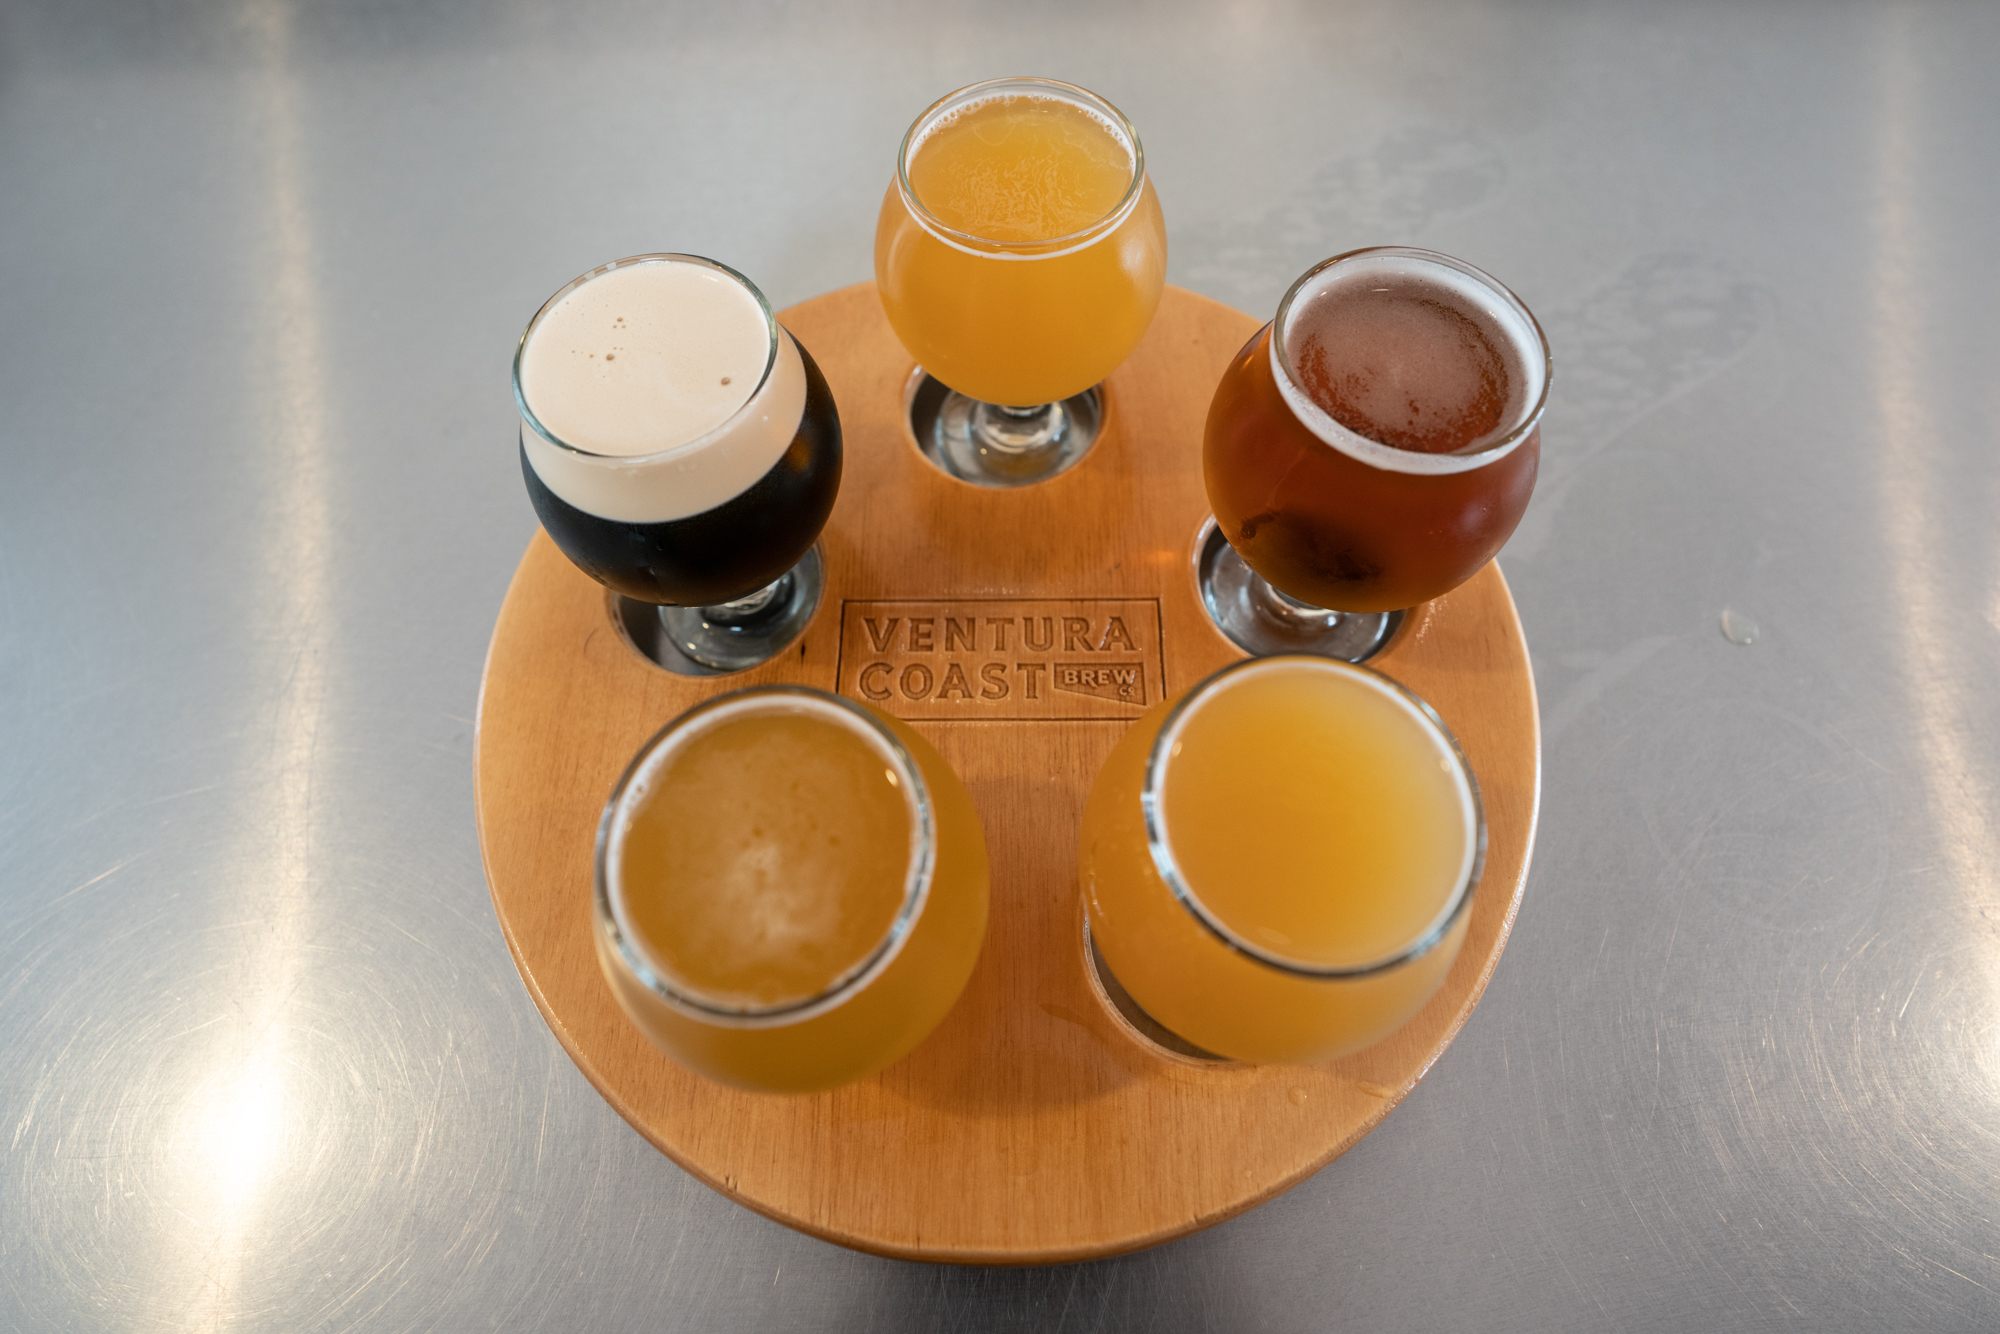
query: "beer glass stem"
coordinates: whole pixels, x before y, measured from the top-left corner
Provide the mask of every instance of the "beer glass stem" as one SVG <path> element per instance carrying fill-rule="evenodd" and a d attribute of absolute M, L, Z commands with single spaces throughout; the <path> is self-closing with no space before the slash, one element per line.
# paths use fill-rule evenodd
<path fill-rule="evenodd" d="M 790 570 L 768 585 L 742 598 L 708 606 L 705 610 L 709 620 L 728 625 L 741 625 L 758 617 L 788 594 L 793 575 Z"/>
<path fill-rule="evenodd" d="M 1337 626 L 1343 613 L 1316 606 L 1290 596 L 1253 571 L 1250 587 L 1257 611 L 1283 632 L 1295 634 L 1328 633 Z"/>
<path fill-rule="evenodd" d="M 1227 638 L 1252 654 L 1312 653 L 1353 662 L 1363 661 L 1384 646 L 1402 618 L 1400 612 L 1338 612 L 1287 595 L 1250 567 L 1227 541 L 1212 519 L 1198 535 L 1196 569 L 1198 589 L 1211 619 Z"/>
<path fill-rule="evenodd" d="M 925 374 L 916 385 L 909 404 L 911 430 L 926 457 L 948 475 L 985 487 L 1014 487 L 1033 484 L 1055 476 L 1078 462 L 1097 438 L 1102 417 L 1101 398 L 1094 388 L 1062 400 L 1034 406 L 1009 406 L 974 399 Z"/>
<path fill-rule="evenodd" d="M 1066 425 L 1063 405 L 1059 402 L 1022 407 L 982 403 L 973 408 L 973 429 L 980 442 L 989 448 L 1011 456 L 1038 454 L 1056 448 Z"/>
<path fill-rule="evenodd" d="M 681 658 L 711 672 L 738 671 L 763 663 L 790 646 L 803 631 L 818 606 L 824 584 L 823 564 L 816 545 L 791 569 L 767 585 L 743 597 L 707 606 L 660 606 L 657 615 L 666 640 Z"/>

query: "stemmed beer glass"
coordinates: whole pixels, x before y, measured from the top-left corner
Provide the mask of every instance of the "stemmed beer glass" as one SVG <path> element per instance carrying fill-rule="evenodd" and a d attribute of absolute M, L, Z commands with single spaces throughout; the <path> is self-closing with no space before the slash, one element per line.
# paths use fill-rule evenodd
<path fill-rule="evenodd" d="M 1252 653 L 1312 652 L 1359 661 L 1381 646 L 1391 628 L 1390 614 L 1442 595 L 1472 576 L 1501 549 L 1527 507 L 1538 469 L 1540 420 L 1551 380 L 1548 347 L 1535 318 L 1513 293 L 1472 264 L 1412 247 L 1374 247 L 1333 257 L 1305 272 L 1285 294 L 1272 321 L 1251 338 L 1226 370 L 1213 396 L 1204 435 L 1204 476 L 1217 531 L 1198 556 L 1203 599 L 1223 633 Z"/>
<path fill-rule="evenodd" d="M 1093 442 L 1099 413 L 1092 389 L 1131 353 L 1151 322 L 1164 284 L 1166 244 L 1163 220 L 1135 127 L 1113 104 L 1086 89 L 1047 78 L 995 79 L 959 89 L 929 107 L 906 132 L 878 220 L 875 274 L 887 317 L 910 354 L 949 391 L 931 400 L 916 433 L 927 454 L 947 473 L 984 486 L 1017 486 L 1045 480 L 1075 463 Z"/>
<path fill-rule="evenodd" d="M 522 472 L 536 513 L 555 544 L 592 578 L 630 599 L 656 606 L 665 637 L 688 659 L 709 670 L 734 671 L 768 659 L 797 637 L 819 602 L 822 574 L 814 545 L 835 500 L 842 468 L 841 429 L 831 393 L 811 355 L 777 322 L 759 289 L 735 270 L 699 256 L 653 252 L 594 268 L 562 287 L 534 316 L 522 336 L 513 362 Z"/>

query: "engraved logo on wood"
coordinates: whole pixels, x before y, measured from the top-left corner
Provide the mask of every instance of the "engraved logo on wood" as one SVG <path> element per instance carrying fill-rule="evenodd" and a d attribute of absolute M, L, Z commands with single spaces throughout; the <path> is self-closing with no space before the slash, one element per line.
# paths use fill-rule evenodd
<path fill-rule="evenodd" d="M 1159 608 L 1156 599 L 909 599 L 853 600 L 843 602 L 837 688 L 907 719 L 1041 720 L 1130 719 L 1164 696 L 1164 677 Z"/>

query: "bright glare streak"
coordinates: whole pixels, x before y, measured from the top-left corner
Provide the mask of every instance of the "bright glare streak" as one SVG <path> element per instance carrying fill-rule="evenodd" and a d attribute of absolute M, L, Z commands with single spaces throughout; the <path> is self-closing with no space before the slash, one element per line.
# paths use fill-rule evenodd
<path fill-rule="evenodd" d="M 1976 701 L 1967 699 L 1961 677 L 1966 665 L 1944 632 L 1960 623 L 1961 609 L 1949 603 L 1935 581 L 1939 566 L 1929 516 L 1940 511 L 1943 485 L 1933 450 L 1941 435 L 1929 405 L 1924 343 L 1929 331 L 1916 174 L 1921 135 L 1916 120 L 1925 73 L 1913 47 L 1912 16 L 1896 8 L 1883 12 L 1890 29 L 1880 47 L 1882 75 L 1875 150 L 1874 260 L 1871 270 L 1869 325 L 1876 337 L 1873 357 L 1879 440 L 1877 483 L 1889 575 L 1898 605 L 1895 645 L 1931 825 L 1962 902 L 1982 938 L 1988 938 L 1983 902 L 2000 884 L 2000 812 L 1979 763 Z M 1987 960 L 1988 1018 L 2000 1017 L 2000 951 Z M 2000 1051 L 1993 1051 L 1988 1073 L 2000 1093 Z"/>
<path fill-rule="evenodd" d="M 180 1162 L 198 1198 L 205 1197 L 206 1208 L 199 1219 L 223 1234 L 243 1227 L 267 1179 L 281 1163 L 289 1123 L 285 1084 L 275 1036 L 235 1070 L 226 1069 L 195 1092 L 182 1112 L 181 1132 L 176 1138 Z"/>
<path fill-rule="evenodd" d="M 186 1328 L 219 1330 L 236 1327 L 252 1302 L 245 1290 L 283 1240 L 271 1210 L 279 1189 L 299 1167 L 303 1137 L 316 1131 L 285 1075 L 293 1067 L 293 1007 L 312 924 L 316 825 L 314 784 L 321 741 L 329 726 L 327 651 L 334 634 L 333 540 L 328 452 L 333 409 L 327 392 L 319 269 L 293 34 L 293 0 L 243 0 L 242 19 L 253 50 L 246 75 L 249 121 L 260 130 L 250 174 L 261 186 L 242 270 L 260 300 L 268 340 L 252 340 L 244 375 L 254 419 L 269 424 L 258 509 L 263 521 L 238 613 L 253 627 L 279 632 L 267 673 L 282 683 L 273 698 L 268 727 L 248 733 L 242 764 L 267 780 L 243 833 L 240 886 L 243 912 L 261 926 L 219 986 L 215 1001 L 230 1017 L 217 1027 L 209 1076 L 196 1084 L 177 1126 L 175 1203 L 187 1226 L 177 1239 L 184 1256 Z"/>

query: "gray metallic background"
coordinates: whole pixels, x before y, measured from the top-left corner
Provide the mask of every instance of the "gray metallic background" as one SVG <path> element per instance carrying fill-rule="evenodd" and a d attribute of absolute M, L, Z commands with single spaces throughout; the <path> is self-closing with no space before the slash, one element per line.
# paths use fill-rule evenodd
<path fill-rule="evenodd" d="M 1235 4 L 1227 7 L 710 4 L 5 4 L 0 2 L 0 1329 L 268 1329 L 1809 1330 L 2000 1328 L 2000 286 L 1991 233 L 2000 205 L 2000 6 Z M 1543 827 L 1524 913 L 1486 1001 L 1424 1085 L 1374 1136 L 1292 1194 L 1205 1235 L 1110 1263 L 1015 1273 L 883 1262 L 795 1235 L 709 1193 L 638 1139 L 570 1066 L 520 986 L 488 906 L 473 829 L 469 746 L 491 619 L 533 523 L 515 466 L 507 355 L 536 303 L 589 263 L 662 246 L 726 256 L 783 304 L 868 276 L 874 211 L 908 118 L 956 83 L 1024 69 L 1100 88 L 1140 125 L 1170 224 L 1173 281 L 1260 313 L 1310 260 L 1363 242 L 1412 241 L 1463 254 L 1514 284 L 1545 323 L 1558 359 L 1541 491 L 1504 559 L 1533 648 L 1547 731 Z"/>

